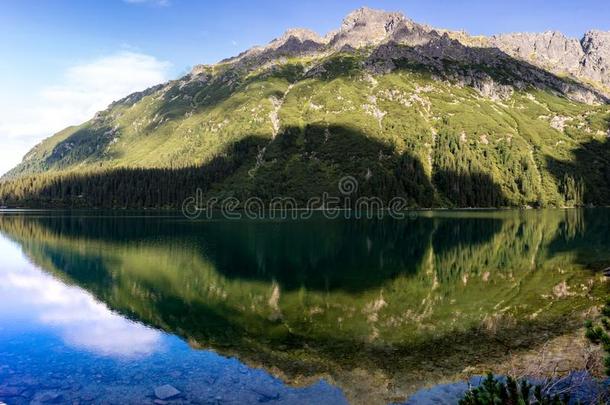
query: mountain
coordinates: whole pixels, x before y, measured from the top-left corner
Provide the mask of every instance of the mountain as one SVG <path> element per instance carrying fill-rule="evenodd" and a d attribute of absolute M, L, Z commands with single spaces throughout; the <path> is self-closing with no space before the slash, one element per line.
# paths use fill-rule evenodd
<path fill-rule="evenodd" d="M 554 32 L 476 37 L 419 24 L 398 13 L 362 8 L 347 15 L 339 29 L 322 36 L 307 29 L 292 29 L 263 47 L 256 47 L 213 65 L 198 65 L 188 75 L 118 100 L 84 124 L 65 129 L 34 147 L 18 166 L 4 176 L 0 188 L 2 205 L 39 206 L 128 207 L 175 207 L 200 188 L 208 195 L 271 198 L 279 196 L 293 197 L 300 202 L 323 193 L 339 194 L 336 183 L 347 174 L 358 181 L 358 195 L 385 198 L 402 195 L 415 207 L 565 206 L 610 204 L 610 33 L 590 31 L 579 41 Z"/>
<path fill-rule="evenodd" d="M 607 95 L 610 90 L 610 32 L 588 31 L 580 41 L 565 37 L 562 33 L 549 31 L 541 34 L 511 34 L 496 36 L 490 39 L 490 43 L 512 56 L 526 60 L 538 66 L 558 74 L 570 75 L 576 78 L 593 84 Z"/>

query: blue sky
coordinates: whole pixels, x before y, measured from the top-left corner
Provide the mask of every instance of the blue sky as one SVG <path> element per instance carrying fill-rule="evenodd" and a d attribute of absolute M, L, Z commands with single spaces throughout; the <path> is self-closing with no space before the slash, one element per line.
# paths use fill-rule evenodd
<path fill-rule="evenodd" d="M 472 34 L 491 34 L 504 32 L 558 30 L 579 39 L 589 28 L 610 31 L 610 2 L 606 0 L 554 1 L 531 0 L 527 1 L 438 0 L 418 1 L 403 0 L 315 1 L 300 2 L 223 0 L 218 2 L 182 0 L 106 0 L 102 1 L 34 0 L 1 0 L 0 5 L 0 121 L 0 138 L 4 146 L 0 151 L 0 173 L 15 164 L 26 150 L 41 139 L 69 124 L 76 124 L 87 118 L 90 112 L 127 93 L 169 78 L 175 78 L 197 63 L 211 63 L 236 54 L 256 44 L 264 44 L 291 27 L 307 27 L 322 34 L 339 26 L 342 19 L 349 11 L 364 5 L 371 7 L 400 11 L 416 21 L 444 28 L 463 29 Z"/>

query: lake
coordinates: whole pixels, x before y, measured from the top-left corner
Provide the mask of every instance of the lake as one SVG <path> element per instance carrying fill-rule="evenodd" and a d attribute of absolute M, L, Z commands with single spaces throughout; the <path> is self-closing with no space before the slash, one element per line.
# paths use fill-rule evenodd
<path fill-rule="evenodd" d="M 406 219 L 325 219 L 320 216 L 309 220 L 187 220 L 179 214 L 136 212 L 89 212 L 3 211 L 0 216 L 0 400 L 9 404 L 36 403 L 166 403 L 158 399 L 170 388 L 169 403 L 379 404 L 403 402 L 419 389 L 487 372 L 532 374 L 565 373 L 585 366 L 588 347 L 581 328 L 608 296 L 608 284 L 600 271 L 610 265 L 610 209 L 581 210 L 473 211 L 416 211 Z"/>

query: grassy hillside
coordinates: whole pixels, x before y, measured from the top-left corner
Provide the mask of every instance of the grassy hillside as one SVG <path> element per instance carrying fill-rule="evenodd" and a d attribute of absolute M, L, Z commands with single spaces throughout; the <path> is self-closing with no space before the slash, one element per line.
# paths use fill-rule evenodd
<path fill-rule="evenodd" d="M 571 100 L 556 90 L 528 85 L 517 85 L 519 77 L 509 71 L 484 65 L 454 66 L 446 61 L 442 70 L 412 63 L 406 59 L 394 58 L 395 69 L 381 74 L 370 69 L 370 49 L 324 56 L 285 58 L 254 68 L 228 63 L 201 68 L 185 77 L 123 99 L 80 126 L 68 128 L 36 146 L 0 185 L 0 201 L 5 206 L 176 207 L 199 187 L 211 194 L 268 198 L 287 195 L 301 201 L 324 192 L 337 194 L 337 181 L 348 174 L 359 180 L 359 195 L 383 197 L 404 196 L 415 207 L 458 206 L 566 206 L 610 204 L 610 153 L 607 141 L 610 124 L 610 107 L 606 104 L 591 105 Z M 455 79 L 453 73 L 487 75 L 489 88 Z"/>

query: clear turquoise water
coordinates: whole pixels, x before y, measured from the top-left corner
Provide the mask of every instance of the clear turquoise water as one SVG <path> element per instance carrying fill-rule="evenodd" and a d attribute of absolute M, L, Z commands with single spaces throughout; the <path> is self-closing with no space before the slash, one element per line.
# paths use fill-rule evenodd
<path fill-rule="evenodd" d="M 122 316 L 87 291 L 50 275 L 28 257 L 20 244 L 2 235 L 0 239 L 0 393 L 0 399 L 8 404 L 30 403 L 38 398 L 52 398 L 51 403 L 92 403 L 133 404 L 152 403 L 155 399 L 154 388 L 169 383 L 183 393 L 171 402 L 223 404 L 259 403 L 264 402 L 298 404 L 324 403 L 335 404 L 347 404 L 341 390 L 321 380 L 302 388 L 292 388 L 262 369 L 248 367 L 236 358 L 219 355 L 209 350 L 193 350 L 185 341 L 174 335 Z"/>
<path fill-rule="evenodd" d="M 598 270 L 610 265 L 610 210 L 575 211 L 423 212 L 404 221 L 391 220 L 231 221 L 188 221 L 179 216 L 125 213 L 4 212 L 0 217 L 0 400 L 12 405 L 47 399 L 57 403 L 154 403 L 155 388 L 169 383 L 181 392 L 172 403 L 385 403 L 402 401 L 419 388 L 463 378 L 466 366 L 479 372 L 508 361 L 507 352 L 519 353 L 581 327 L 581 313 L 602 302 L 609 291 Z"/>

